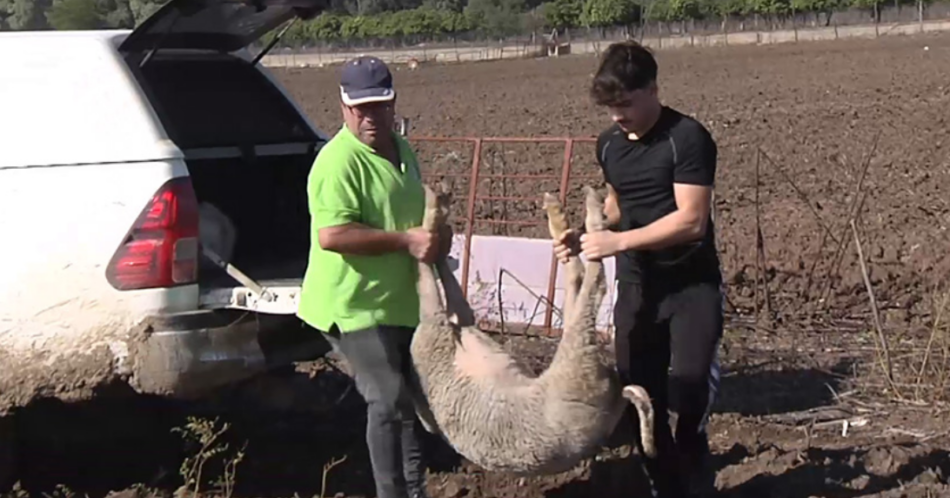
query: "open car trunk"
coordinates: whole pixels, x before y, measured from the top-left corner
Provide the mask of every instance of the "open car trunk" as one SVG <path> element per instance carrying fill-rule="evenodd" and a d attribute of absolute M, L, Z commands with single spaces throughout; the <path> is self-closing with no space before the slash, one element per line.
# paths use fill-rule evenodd
<path fill-rule="evenodd" d="M 118 47 L 171 138 L 183 152 L 199 206 L 199 237 L 203 255 L 198 266 L 202 306 L 206 308 L 238 308 L 293 315 L 309 251 L 309 221 L 306 190 L 308 172 L 321 139 L 297 109 L 256 65 L 260 55 L 251 62 L 235 54 L 279 26 L 298 18 L 311 19 L 329 6 L 327 0 L 170 0 L 132 32 Z"/>
<path fill-rule="evenodd" d="M 259 288 L 242 283 L 207 256 L 201 258 L 199 273 L 202 306 L 207 308 L 234 307 L 284 314 L 296 312 L 296 300 L 307 262 L 309 247 L 309 218 L 306 188 L 309 171 L 321 140 L 287 98 L 249 61 L 227 54 L 213 54 L 164 56 L 160 51 L 144 65 L 133 69 L 145 89 L 170 136 L 184 153 L 194 190 L 201 209 L 201 242 L 204 249 L 209 249 L 269 292 L 261 297 Z M 205 217 L 209 207 L 216 216 Z"/>
<path fill-rule="evenodd" d="M 309 251 L 309 221 L 306 190 L 306 178 L 321 139 L 297 109 L 256 65 L 263 53 L 252 61 L 234 55 L 277 27 L 300 18 L 311 19 L 330 6 L 326 0 L 171 0 L 137 27 L 118 47 L 171 138 L 183 152 L 199 206 L 199 238 L 204 256 L 198 265 L 202 307 L 209 308 L 238 308 L 293 315 Z M 278 35 L 266 48 L 273 47 Z"/>

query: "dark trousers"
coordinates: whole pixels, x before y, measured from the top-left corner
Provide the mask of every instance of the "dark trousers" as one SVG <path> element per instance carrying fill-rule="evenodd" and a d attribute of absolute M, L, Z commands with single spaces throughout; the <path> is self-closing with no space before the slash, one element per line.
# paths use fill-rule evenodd
<path fill-rule="evenodd" d="M 424 487 L 425 470 L 422 458 L 421 427 L 417 419 L 410 392 L 410 346 L 414 328 L 380 326 L 370 329 L 341 333 L 336 328 L 324 334 L 335 348 L 346 360 L 354 374 L 357 389 L 368 404 L 366 436 L 378 498 L 411 498 Z"/>
<path fill-rule="evenodd" d="M 717 351 L 723 330 L 723 313 L 721 288 L 718 282 L 675 284 L 664 282 L 651 286 L 619 281 L 617 302 L 614 310 L 616 359 L 621 380 L 626 384 L 642 385 L 651 397 L 654 406 L 657 455 L 655 459 L 644 458 L 644 465 L 658 495 L 663 498 L 687 496 L 686 491 L 706 460 L 709 450 L 705 426 L 719 382 Z M 636 411 L 629 410 L 636 443 L 643 454 Z M 668 410 L 677 414 L 675 432 L 670 428 Z"/>

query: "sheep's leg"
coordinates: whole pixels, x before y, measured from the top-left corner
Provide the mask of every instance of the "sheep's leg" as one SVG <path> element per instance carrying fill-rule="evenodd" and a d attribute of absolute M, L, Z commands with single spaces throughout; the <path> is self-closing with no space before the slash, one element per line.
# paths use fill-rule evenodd
<path fill-rule="evenodd" d="M 571 256 L 565 264 L 565 294 L 562 321 L 565 325 L 570 322 L 575 309 L 578 295 L 584 273 L 583 266 L 578 256 Z M 543 206 L 547 214 L 549 231 L 553 239 L 559 239 L 569 228 L 563 208 L 556 196 L 545 192 Z"/>
<path fill-rule="evenodd" d="M 440 296 L 436 272 L 432 265 L 419 262 L 417 288 L 420 304 L 420 322 L 425 323 L 433 323 L 446 316 L 446 311 Z M 440 209 L 440 197 L 429 186 L 425 184 L 425 208 L 422 225 L 424 229 L 431 231 L 437 231 L 444 220 L 444 213 Z"/>
<path fill-rule="evenodd" d="M 434 323 L 446 316 L 446 312 L 441 297 L 438 287 L 437 276 L 434 268 L 428 264 L 418 263 L 418 274 L 417 291 L 419 296 L 420 310 L 420 323 Z"/>
<path fill-rule="evenodd" d="M 449 315 L 456 315 L 457 324 L 462 327 L 469 327 L 475 325 L 475 320 L 474 313 L 464 296 L 462 288 L 449 267 L 446 260 L 443 258 L 438 261 L 436 265 L 444 290 Z"/>
<path fill-rule="evenodd" d="M 632 403 L 637 411 L 640 424 L 640 434 L 642 446 L 647 457 L 652 458 L 656 457 L 656 449 L 654 437 L 654 413 L 651 401 L 647 392 L 643 387 L 636 385 L 630 385 L 623 388 L 622 392 L 624 397 Z"/>
<path fill-rule="evenodd" d="M 603 210 L 604 198 L 597 190 L 589 186 L 584 186 L 585 196 L 585 207 L 586 211 L 585 226 L 587 232 L 594 232 L 606 230 L 606 219 Z M 596 265 L 603 265 L 599 262 L 596 262 Z"/>
<path fill-rule="evenodd" d="M 439 289 L 438 276 L 433 265 L 420 262 L 416 265 L 418 269 L 418 278 L 416 283 L 420 306 L 420 325 L 425 325 L 433 327 L 446 323 L 448 318 Z M 432 434 L 441 434 L 439 427 L 426 397 L 418 371 L 413 368 L 410 377 L 412 400 L 417 417 L 426 431 Z M 441 230 L 448 211 L 446 190 L 443 185 L 442 191 L 438 195 L 427 185 L 425 185 L 425 207 L 422 225 L 424 229 L 431 231 Z M 440 258 L 444 260 L 444 256 L 447 251 L 440 248 Z"/>
<path fill-rule="evenodd" d="M 622 395 L 633 404 L 639 415 L 641 440 L 646 456 L 653 458 L 656 454 L 656 449 L 654 437 L 654 413 L 651 401 L 647 392 L 642 386 L 630 385 L 623 388 Z M 593 323 L 587 324 L 593 330 L 596 323 L 595 317 L 605 292 L 603 281 L 604 272 L 602 262 L 588 260 L 585 266 L 585 272 L 581 295 L 578 300 L 579 306 L 593 306 L 593 308 L 585 308 L 577 313 L 589 316 Z M 603 199 L 592 187 L 586 187 L 586 215 L 585 224 L 588 232 L 600 231 L 606 229 L 606 221 L 603 211 Z M 590 292 L 597 292 L 594 300 L 589 297 Z"/>
<path fill-rule="evenodd" d="M 597 340 L 596 323 L 597 313 L 606 291 L 605 277 L 602 260 L 588 260 L 582 264 L 578 256 L 576 265 L 582 268 L 582 276 L 581 285 L 566 321 L 559 351 L 564 350 L 578 352 L 596 344 Z M 601 208 L 603 200 L 592 187 L 585 187 L 586 197 L 586 215 L 585 224 L 588 232 L 604 229 L 604 216 Z"/>
<path fill-rule="evenodd" d="M 445 312 L 449 316 L 456 315 L 457 324 L 464 327 L 475 325 L 474 313 L 465 299 L 461 286 L 448 266 L 446 258 L 451 246 L 451 232 L 446 222 L 448 216 L 450 201 L 450 193 L 448 187 L 444 184 L 440 184 L 440 191 L 437 195 L 430 187 L 426 186 L 426 210 L 422 226 L 429 231 L 439 231 L 442 237 L 446 238 L 442 243 L 439 257 L 435 264 L 445 297 L 445 309 L 438 312 Z"/>
<path fill-rule="evenodd" d="M 431 434 L 436 435 L 441 435 L 440 429 L 426 397 L 425 397 L 418 374 L 413 368 L 410 380 L 412 385 L 410 389 L 411 397 L 417 417 L 425 430 Z"/>
<path fill-rule="evenodd" d="M 588 328 L 592 331 L 596 330 L 596 317 L 598 310 L 606 291 L 604 266 L 602 260 L 589 260 L 583 264 L 583 277 L 578 297 L 577 296 L 575 313 L 578 327 L 586 327 L 580 330 L 584 330 Z M 586 208 L 585 227 L 588 233 L 605 230 L 606 223 L 603 211 L 603 199 L 596 190 L 586 185 L 585 190 L 586 197 Z"/>

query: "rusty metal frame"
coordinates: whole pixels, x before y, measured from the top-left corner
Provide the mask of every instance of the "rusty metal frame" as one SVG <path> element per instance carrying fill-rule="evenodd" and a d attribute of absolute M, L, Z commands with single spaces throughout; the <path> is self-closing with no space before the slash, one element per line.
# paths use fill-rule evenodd
<path fill-rule="evenodd" d="M 461 264 L 462 268 L 461 283 L 464 295 L 467 299 L 470 262 L 470 253 L 475 222 L 492 224 L 512 224 L 526 226 L 536 226 L 546 222 L 535 222 L 481 219 L 475 219 L 475 210 L 476 200 L 531 201 L 535 197 L 503 196 L 478 196 L 478 181 L 483 178 L 528 180 L 535 179 L 560 179 L 559 198 L 562 204 L 566 203 L 566 198 L 571 178 L 574 143 L 596 143 L 596 137 L 454 137 L 408 136 L 407 139 L 412 142 L 470 143 L 473 147 L 472 163 L 468 174 L 453 174 L 423 169 L 423 177 L 439 176 L 448 177 L 467 177 L 469 182 L 469 191 L 467 195 L 465 226 L 465 240 Z M 548 174 L 513 174 L 480 175 L 481 152 L 485 143 L 564 143 L 563 162 L 560 175 Z M 558 265 L 552 250 L 547 291 L 547 303 L 543 327 L 546 332 L 551 332 L 554 297 Z M 600 178 L 594 175 L 584 175 L 581 177 Z"/>

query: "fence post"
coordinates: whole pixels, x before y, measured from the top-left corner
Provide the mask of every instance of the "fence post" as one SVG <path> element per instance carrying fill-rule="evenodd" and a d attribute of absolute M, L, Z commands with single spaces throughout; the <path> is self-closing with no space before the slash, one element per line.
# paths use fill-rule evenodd
<path fill-rule="evenodd" d="M 475 141 L 470 178 L 468 198 L 465 240 L 465 248 L 463 253 L 462 270 L 462 281 L 461 283 L 463 295 L 467 300 L 468 297 L 468 285 L 471 255 L 471 249 L 474 226 L 474 221 L 475 201 L 478 185 L 480 159 L 482 140 L 478 137 Z"/>

